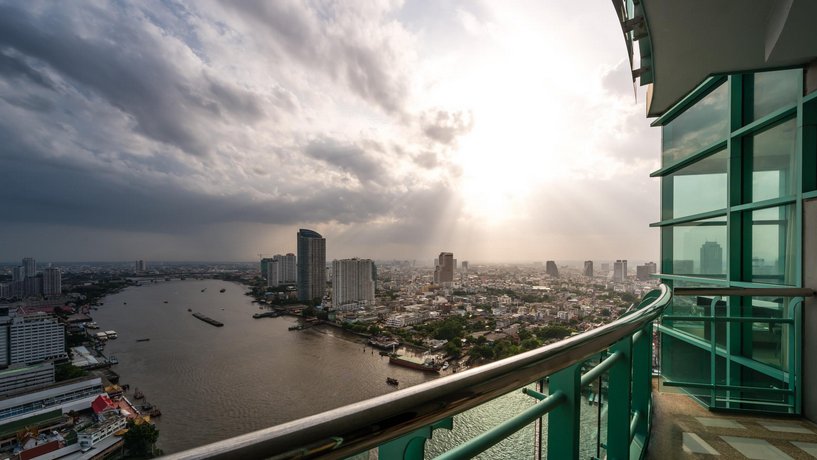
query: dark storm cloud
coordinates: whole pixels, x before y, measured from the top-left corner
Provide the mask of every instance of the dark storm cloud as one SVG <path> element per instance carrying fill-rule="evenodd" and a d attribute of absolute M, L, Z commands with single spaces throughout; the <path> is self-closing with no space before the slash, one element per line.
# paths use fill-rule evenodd
<path fill-rule="evenodd" d="M 0 75 L 12 78 L 22 78 L 48 89 L 54 89 L 52 81 L 40 71 L 32 68 L 23 58 L 7 54 L 9 50 L 4 50 L 0 49 Z"/>
<path fill-rule="evenodd" d="M 423 132 L 431 139 L 437 142 L 448 145 L 453 144 L 458 137 L 471 131 L 473 127 L 473 118 L 471 113 L 467 112 L 451 112 L 444 110 L 436 110 L 424 114 L 422 118 L 423 128 Z"/>
<path fill-rule="evenodd" d="M 347 143 L 341 143 L 333 139 L 324 138 L 312 142 L 304 149 L 304 153 L 310 157 L 324 162 L 331 167 L 351 174 L 361 182 L 378 182 L 386 178 L 387 172 L 376 157 L 358 146 Z"/>
<path fill-rule="evenodd" d="M 162 53 L 167 44 L 147 30 L 148 26 L 138 13 L 125 7 L 110 10 L 72 11 L 71 3 L 46 4 L 46 11 L 37 14 L 11 5 L 0 5 L 0 45 L 41 63 L 75 84 L 83 91 L 87 90 L 133 117 L 140 132 L 156 140 L 176 146 L 189 154 L 200 155 L 210 152 L 206 118 L 215 115 L 226 120 L 237 117 L 243 121 L 251 121 L 260 118 L 263 112 L 251 93 L 211 78 L 205 77 L 195 69 L 180 68 L 171 55 Z M 46 80 L 28 72 L 29 78 L 41 85 Z M 15 65 L 7 63 L 6 68 L 20 68 L 21 62 L 18 58 Z M 94 16 L 93 21 L 82 18 L 85 14 Z M 91 26 L 91 33 L 80 29 Z M 85 5 L 76 9 L 91 9 Z"/>
<path fill-rule="evenodd" d="M 371 26 L 379 19 L 375 10 L 373 18 L 355 11 L 337 11 L 333 9 L 355 8 L 350 4 L 341 3 L 328 8 L 313 10 L 303 4 L 292 1 L 248 1 L 226 1 L 221 4 L 228 10 L 233 11 L 255 31 L 266 31 L 269 39 L 260 41 L 273 49 L 281 56 L 285 56 L 311 68 L 325 73 L 335 80 L 344 83 L 359 96 L 378 105 L 388 113 L 400 114 L 405 110 L 403 106 L 408 95 L 408 81 L 400 62 L 406 51 L 397 40 L 398 33 L 392 29 L 383 30 Z"/>

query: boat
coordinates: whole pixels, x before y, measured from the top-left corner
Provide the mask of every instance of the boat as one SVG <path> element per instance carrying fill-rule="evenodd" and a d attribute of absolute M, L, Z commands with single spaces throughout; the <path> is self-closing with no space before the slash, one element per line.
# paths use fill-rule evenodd
<path fill-rule="evenodd" d="M 368 340 L 368 344 L 376 348 L 387 350 L 392 350 L 396 347 L 400 346 L 401 342 L 393 338 L 386 336 L 377 336 L 372 338 Z"/>
<path fill-rule="evenodd" d="M 206 288 L 205 288 L 201 290 L 201 292 L 205 292 L 206 290 Z"/>
<path fill-rule="evenodd" d="M 138 339 L 135 341 L 140 342 L 145 342 L 150 341 L 150 338 L 140 338 L 142 339 Z"/>
<path fill-rule="evenodd" d="M 192 312 L 192 309 L 190 308 L 187 309 L 188 312 Z"/>
<path fill-rule="evenodd" d="M 118 364 L 118 360 L 115 356 L 111 355 L 108 359 L 108 363 L 113 364 Z"/>
<path fill-rule="evenodd" d="M 288 328 L 289 331 L 298 330 L 304 329 L 302 325 L 293 325 Z"/>
<path fill-rule="evenodd" d="M 227 289 L 223 288 L 218 292 L 223 293 L 227 291 L 225 290 Z"/>
<path fill-rule="evenodd" d="M 388 378 L 387 376 L 386 381 L 387 384 L 396 386 L 400 384 L 399 383 L 397 379 L 389 377 Z"/>
<path fill-rule="evenodd" d="M 136 388 L 133 395 L 134 399 L 139 400 L 144 399 L 145 396 L 144 395 L 138 388 Z"/>
<path fill-rule="evenodd" d="M 165 300 L 162 302 L 166 304 L 169 302 L 166 300 Z"/>
<path fill-rule="evenodd" d="M 280 316 L 278 312 L 272 311 L 266 311 L 268 312 L 256 313 L 251 316 L 256 319 L 268 317 L 276 317 Z"/>
<path fill-rule="evenodd" d="M 159 408 L 154 406 L 148 413 L 151 417 L 157 417 L 162 415 L 162 414 Z"/>
<path fill-rule="evenodd" d="M 193 312 L 193 316 L 200 320 L 217 327 L 222 327 L 224 324 L 198 312 L 194 313 Z"/>
<path fill-rule="evenodd" d="M 438 365 L 433 358 L 426 359 L 422 361 L 418 361 L 407 357 L 391 354 L 389 358 L 389 363 L 392 364 L 417 370 L 434 373 L 438 373 L 442 365 Z"/>

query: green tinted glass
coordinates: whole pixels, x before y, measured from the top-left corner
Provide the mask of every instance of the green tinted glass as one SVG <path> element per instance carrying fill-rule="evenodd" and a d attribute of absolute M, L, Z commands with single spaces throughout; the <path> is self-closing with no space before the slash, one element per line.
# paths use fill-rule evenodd
<path fill-rule="evenodd" d="M 679 224 L 672 227 L 672 274 L 726 278 L 726 243 L 727 237 L 725 216 L 716 218 Z"/>
<path fill-rule="evenodd" d="M 748 281 L 777 284 L 785 284 L 794 285 L 795 263 L 794 243 L 796 230 L 793 220 L 794 205 L 788 205 L 749 212 L 751 219 L 750 225 L 745 225 L 745 238 L 747 242 L 751 242 L 751 253 L 745 258 L 747 266 L 746 273 L 750 274 Z"/>
<path fill-rule="evenodd" d="M 724 149 L 676 172 L 662 178 L 663 197 L 662 208 L 662 219 L 672 219 L 725 208 L 727 204 L 727 169 L 728 155 L 726 150 Z"/>
<path fill-rule="evenodd" d="M 745 159 L 752 172 L 750 197 L 746 197 L 745 202 L 755 202 L 793 194 L 795 192 L 794 167 L 796 136 L 796 119 L 790 119 L 760 133 L 746 138 L 744 146 L 747 152 Z"/>
<path fill-rule="evenodd" d="M 662 127 L 662 160 L 663 168 L 677 163 L 687 157 L 725 139 L 728 134 L 728 85 L 722 84 L 680 115 Z"/>
<path fill-rule="evenodd" d="M 796 105 L 803 72 L 799 68 L 779 71 L 757 73 L 747 78 L 747 82 L 751 86 L 751 90 L 746 92 L 747 99 L 746 104 L 748 111 L 745 123 L 749 123 L 770 114 L 779 109 Z"/>

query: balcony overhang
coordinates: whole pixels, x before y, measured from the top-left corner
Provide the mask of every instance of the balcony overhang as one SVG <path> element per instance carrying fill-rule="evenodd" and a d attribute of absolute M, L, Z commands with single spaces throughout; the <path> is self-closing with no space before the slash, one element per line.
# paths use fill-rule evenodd
<path fill-rule="evenodd" d="M 641 84 L 653 83 L 648 95 L 647 110 L 649 117 L 660 116 L 708 77 L 713 75 L 801 66 L 817 59 L 817 28 L 814 23 L 817 16 L 817 2 L 813 0 L 756 0 L 749 2 L 742 0 L 689 0 L 681 2 L 674 0 L 636 0 L 637 12 L 643 14 L 648 33 L 640 47 L 650 50 L 646 57 L 642 49 L 641 68 L 650 68 L 651 80 L 641 79 Z"/>

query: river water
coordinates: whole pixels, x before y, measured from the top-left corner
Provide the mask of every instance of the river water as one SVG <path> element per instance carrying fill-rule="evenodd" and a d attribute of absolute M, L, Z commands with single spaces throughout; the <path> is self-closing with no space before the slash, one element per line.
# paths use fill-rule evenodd
<path fill-rule="evenodd" d="M 385 383 L 386 377 L 398 378 L 401 389 L 440 377 L 388 364 L 388 360 L 342 331 L 325 327 L 296 331 L 287 330 L 296 320 L 291 317 L 253 319 L 252 314 L 261 311 L 245 293 L 244 285 L 216 280 L 175 280 L 149 283 L 109 296 L 93 315 L 102 330 L 117 330 L 119 338 L 106 344 L 105 353 L 116 356 L 120 363 L 113 368 L 121 377 L 121 382 L 142 390 L 149 402 L 161 408 L 162 416 L 156 419 L 160 434 L 158 445 L 166 453 L 172 453 L 296 419 L 397 390 Z M 455 431 L 437 430 L 426 448 L 429 455 L 437 454 L 479 433 L 534 403 L 532 398 L 515 392 L 455 418 Z M 486 452 L 485 458 L 530 458 L 533 448 L 533 428 L 529 427 Z M 216 327 L 194 318 L 188 308 L 224 323 L 224 327 Z M 584 429 L 591 430 L 594 423 L 588 417 Z"/>

